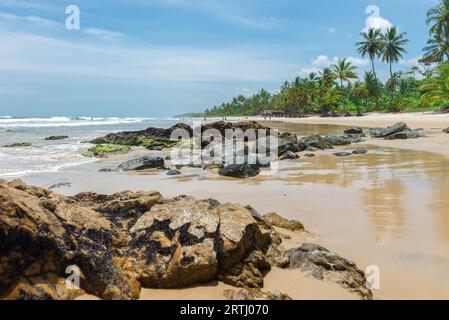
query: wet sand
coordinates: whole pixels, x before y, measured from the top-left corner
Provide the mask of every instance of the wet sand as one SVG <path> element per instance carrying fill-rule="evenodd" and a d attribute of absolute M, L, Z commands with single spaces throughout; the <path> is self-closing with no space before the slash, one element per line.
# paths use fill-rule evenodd
<path fill-rule="evenodd" d="M 26 182 L 45 187 L 60 182 L 70 182 L 72 187 L 62 187 L 54 191 L 69 195 L 84 191 L 111 193 L 123 190 L 157 190 L 168 197 L 186 194 L 199 198 L 214 198 L 223 202 L 235 202 L 251 205 L 262 214 L 273 211 L 288 218 L 300 220 L 312 234 L 293 234 L 293 239 L 286 242 L 289 247 L 297 246 L 306 241 L 319 244 L 355 262 L 363 271 L 367 266 L 376 265 L 380 270 L 380 290 L 374 290 L 375 299 L 449 299 L 449 278 L 446 273 L 449 262 L 449 159 L 443 153 L 427 152 L 421 149 L 432 137 L 414 141 L 421 151 L 397 147 L 403 140 L 387 146 L 383 140 L 370 140 L 363 145 L 370 151 L 365 155 L 340 158 L 333 156 L 332 152 L 343 150 L 353 150 L 356 146 L 344 147 L 330 151 L 316 152 L 316 157 L 281 162 L 278 172 L 245 180 L 218 177 L 215 173 L 192 168 L 183 168 L 181 176 L 167 177 L 164 171 L 150 171 L 142 174 L 98 173 L 99 168 L 112 168 L 124 160 L 143 153 L 137 150 L 134 154 L 67 169 L 54 173 L 38 174 L 25 177 Z M 358 298 L 336 285 L 306 278 L 298 272 L 273 269 L 266 277 L 265 290 L 281 290 L 295 299 L 335 299 Z M 183 290 L 142 290 L 142 299 L 164 299 L 169 298 L 184 299 L 223 299 L 222 291 L 227 287 L 220 282 Z M 343 128 L 330 123 L 322 130 L 339 131 Z M 373 122 L 373 126 L 393 124 L 397 119 L 388 119 L 387 123 Z M 352 118 L 344 120 L 352 124 L 365 125 Z M 427 123 L 425 131 L 441 129 Z M 313 123 L 316 132 L 323 133 Z M 298 124 L 297 131 L 305 130 Z"/>

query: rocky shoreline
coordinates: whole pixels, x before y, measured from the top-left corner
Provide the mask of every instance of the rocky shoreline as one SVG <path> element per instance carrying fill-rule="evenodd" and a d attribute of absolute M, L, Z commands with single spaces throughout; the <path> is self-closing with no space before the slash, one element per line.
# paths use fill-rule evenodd
<path fill-rule="evenodd" d="M 347 146 L 367 141 L 367 136 L 363 129 L 356 126 L 345 128 L 342 133 L 323 136 L 317 134 L 301 137 L 289 132 L 282 132 L 279 136 L 276 158 L 280 161 L 299 159 L 301 152 L 307 152 L 302 156 L 313 157 L 315 151 L 335 149 L 333 147 Z M 145 130 L 113 133 L 90 141 L 103 151 L 107 145 L 113 154 L 122 147 L 128 148 L 138 146 L 157 151 L 170 150 L 180 142 L 170 140 L 171 133 L 178 129 L 184 129 L 189 135 L 190 139 L 189 144 L 201 144 L 201 150 L 211 145 L 214 140 L 196 141 L 193 133 L 194 129 L 185 124 L 180 123 L 168 129 L 150 128 Z M 158 157 L 150 157 L 146 156 L 136 159 L 132 159 L 113 169 L 107 169 L 103 171 L 138 171 L 152 169 L 166 169 L 168 175 L 179 175 L 181 167 L 194 167 L 206 169 L 218 169 L 218 175 L 236 178 L 250 178 L 259 175 L 265 168 L 269 168 L 270 164 L 250 163 L 246 161 L 242 164 L 233 163 L 227 164 L 217 164 L 206 162 L 177 165 L 172 164 L 168 155 L 165 159 Z M 421 129 L 410 129 L 404 122 L 399 122 L 387 128 L 369 128 L 369 134 L 372 139 L 396 140 L 413 139 L 424 137 Z M 205 124 L 200 129 L 202 133 L 208 130 L 213 130 L 224 137 L 227 130 L 239 130 L 244 131 L 251 128 L 258 134 L 259 130 L 273 130 L 255 121 L 231 122 L 219 121 Z M 344 157 L 367 154 L 367 150 L 358 148 L 350 152 L 335 152 L 335 156 Z M 252 150 L 245 141 L 244 158 L 252 154 L 256 156 L 258 151 Z M 104 152 L 100 156 L 106 156 L 108 152 Z"/>
<path fill-rule="evenodd" d="M 84 193 L 71 197 L 65 197 L 48 190 L 28 185 L 18 180 L 8 182 L 0 179 L 0 296 L 4 299 L 72 299 L 85 293 L 104 299 L 139 299 L 141 288 L 182 288 L 217 280 L 235 287 L 235 291 L 228 291 L 224 294 L 230 299 L 289 299 L 287 295 L 277 292 L 265 292 L 263 288 L 265 275 L 271 267 L 299 270 L 311 278 L 334 282 L 364 299 L 372 299 L 372 293 L 367 287 L 364 273 L 352 262 L 315 244 L 305 243 L 296 248 L 286 249 L 283 245 L 283 236 L 276 228 L 305 232 L 301 222 L 287 220 L 274 213 L 263 216 L 250 207 L 236 204 L 222 203 L 212 199 L 200 200 L 185 196 L 165 198 L 157 192 L 134 192 L 126 191 L 110 195 Z M 80 289 L 68 289 L 65 285 L 67 267 L 75 265 L 81 272 Z"/>

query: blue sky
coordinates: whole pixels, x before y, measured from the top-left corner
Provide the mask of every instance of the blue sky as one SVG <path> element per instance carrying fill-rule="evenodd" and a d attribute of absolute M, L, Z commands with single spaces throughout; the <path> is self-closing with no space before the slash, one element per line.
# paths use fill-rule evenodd
<path fill-rule="evenodd" d="M 415 62 L 420 55 L 427 39 L 427 28 L 424 22 L 426 12 L 437 0 L 338 0 L 107 0 L 0 0 L 0 115 L 20 116 L 81 115 L 104 116 L 151 116 L 164 117 L 191 111 L 201 111 L 212 105 L 221 103 L 239 94 L 249 95 L 263 88 L 274 91 L 285 81 L 330 64 L 337 58 L 349 57 L 361 72 L 369 68 L 368 62 L 357 55 L 354 44 L 359 40 L 359 33 L 368 26 L 384 28 L 394 24 L 407 34 L 410 41 L 405 59 L 394 68 L 406 69 Z M 65 10 L 68 5 L 78 5 L 81 13 L 80 30 L 66 30 L 65 23 L 67 16 Z M 387 77 L 387 66 L 377 62 L 380 77 Z M 365 10 L 370 5 L 378 6 L 379 12 L 371 10 Z"/>

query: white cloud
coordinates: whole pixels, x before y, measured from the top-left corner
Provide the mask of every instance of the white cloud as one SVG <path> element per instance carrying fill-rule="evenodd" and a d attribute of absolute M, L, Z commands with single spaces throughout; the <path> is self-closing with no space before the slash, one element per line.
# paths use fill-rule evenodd
<path fill-rule="evenodd" d="M 393 27 L 393 24 L 388 20 L 384 18 L 380 15 L 380 10 L 379 6 L 371 5 L 366 8 L 366 14 L 369 14 L 365 22 L 365 26 L 362 31 L 365 32 L 371 29 L 382 30 L 380 31 L 384 32 L 389 28 Z"/>
<path fill-rule="evenodd" d="M 108 40 L 123 36 L 123 33 L 118 32 L 114 31 L 106 30 L 99 28 L 88 28 L 86 29 L 82 29 L 84 33 L 100 38 Z"/>
<path fill-rule="evenodd" d="M 328 29 L 328 33 L 330 34 L 334 34 L 336 32 L 336 28 L 334 27 L 332 27 Z"/>
<path fill-rule="evenodd" d="M 4 73 L 10 73 L 30 76 L 41 75 L 72 77 L 91 77 L 121 79 L 127 79 L 146 82 L 171 81 L 230 81 L 279 82 L 291 77 L 297 66 L 271 57 L 269 52 L 260 48 L 249 48 L 243 51 L 239 48 L 212 49 L 171 46 L 151 46 L 135 48 L 116 42 L 75 42 L 44 36 L 13 32 L 8 32 L 0 29 L 0 70 Z"/>
<path fill-rule="evenodd" d="M 327 67 L 337 62 L 339 58 L 335 57 L 334 56 L 331 60 L 327 55 L 321 54 L 323 55 L 320 55 L 311 61 L 313 65 L 324 68 L 325 67 Z"/>
<path fill-rule="evenodd" d="M 11 22 L 15 23 L 20 22 L 24 23 L 31 24 L 42 27 L 58 27 L 62 25 L 58 23 L 52 20 L 51 20 L 36 16 L 20 16 L 12 14 L 1 12 L 0 13 L 0 23 L 5 22 Z"/>
<path fill-rule="evenodd" d="M 330 67 L 331 65 L 336 64 L 340 59 L 337 57 L 330 58 L 330 57 L 324 54 L 322 54 L 311 60 L 311 66 L 305 67 L 299 70 L 298 74 L 303 77 L 308 76 L 312 72 L 317 73 L 326 67 Z M 346 59 L 358 68 L 362 68 L 369 65 L 369 60 L 363 59 L 356 57 L 350 56 Z"/>

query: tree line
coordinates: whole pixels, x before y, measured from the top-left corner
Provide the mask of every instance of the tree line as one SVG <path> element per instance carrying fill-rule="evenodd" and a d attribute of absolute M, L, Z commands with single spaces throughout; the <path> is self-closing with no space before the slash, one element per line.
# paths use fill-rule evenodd
<path fill-rule="evenodd" d="M 329 116 L 340 114 L 351 115 L 361 115 L 365 112 L 377 111 L 382 112 L 392 112 L 430 110 L 449 106 L 449 0 L 440 0 L 439 4 L 427 11 L 426 23 L 429 27 L 429 37 L 421 59 L 406 71 L 395 71 L 395 65 L 401 61 L 406 52 L 406 46 L 409 41 L 405 32 L 401 32 L 394 26 L 385 30 L 370 29 L 360 34 L 360 40 L 355 44 L 359 55 L 370 60 L 371 70 L 358 75 L 356 66 L 348 59 L 340 59 L 336 63 L 317 72 L 312 72 L 304 77 L 298 77 L 291 81 L 284 82 L 278 92 L 271 93 L 264 89 L 249 97 L 239 95 L 229 102 L 209 108 L 204 112 L 204 116 L 247 116 L 258 115 L 267 110 L 303 115 L 310 114 L 318 114 Z M 375 66 L 377 60 L 389 65 L 389 77 L 384 83 L 378 78 Z"/>

